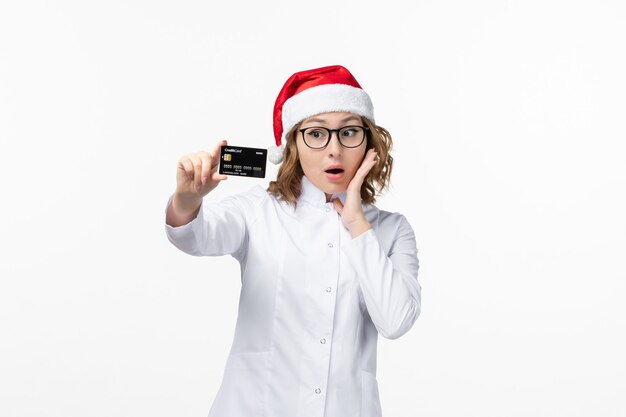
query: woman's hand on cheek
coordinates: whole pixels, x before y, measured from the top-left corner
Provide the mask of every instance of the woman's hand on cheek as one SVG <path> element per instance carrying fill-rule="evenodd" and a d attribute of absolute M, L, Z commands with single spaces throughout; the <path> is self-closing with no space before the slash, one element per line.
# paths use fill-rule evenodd
<path fill-rule="evenodd" d="M 366 154 L 364 159 L 348 186 L 346 193 L 346 198 L 345 205 L 338 199 L 332 200 L 336 210 L 340 214 L 343 225 L 347 228 L 353 238 L 358 236 L 371 228 L 371 226 L 365 217 L 362 207 L 360 190 L 366 176 L 371 169 L 376 164 L 377 154 L 374 149 L 370 149 Z"/>

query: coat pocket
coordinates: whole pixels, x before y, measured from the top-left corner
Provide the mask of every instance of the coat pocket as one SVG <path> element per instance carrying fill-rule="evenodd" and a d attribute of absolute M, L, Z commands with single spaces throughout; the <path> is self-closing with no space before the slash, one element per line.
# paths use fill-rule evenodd
<path fill-rule="evenodd" d="M 361 410 L 360 417 L 381 417 L 382 413 L 379 395 L 378 384 L 375 375 L 368 371 L 362 370 L 361 373 L 362 386 L 361 399 Z"/>
<path fill-rule="evenodd" d="M 260 352 L 231 353 L 227 360 L 222 382 L 209 413 L 209 417 L 217 417 L 230 416 L 234 417 L 265 416 L 263 400 L 264 396 L 264 387 L 266 386 L 267 368 L 269 352 Z"/>

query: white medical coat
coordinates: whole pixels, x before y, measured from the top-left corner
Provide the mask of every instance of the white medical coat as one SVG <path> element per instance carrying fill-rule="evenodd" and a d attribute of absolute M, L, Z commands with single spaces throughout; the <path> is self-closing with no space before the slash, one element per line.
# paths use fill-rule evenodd
<path fill-rule="evenodd" d="M 202 203 L 197 217 L 185 225 L 174 227 L 165 224 L 167 237 L 180 250 L 195 256 L 213 256 L 230 254 L 240 262 L 242 282 L 234 340 L 225 367 L 222 382 L 209 413 L 209 417 L 382 417 L 377 377 L 377 334 L 390 339 L 398 338 L 411 328 L 421 310 L 421 287 L 417 279 L 418 263 L 414 232 L 403 215 L 379 210 L 373 205 L 363 204 L 364 213 L 372 228 L 353 239 L 343 224 L 332 203 L 327 203 L 324 193 L 303 176 L 301 194 L 296 208 L 275 198 L 260 186 L 217 202 Z M 345 192 L 336 196 L 345 203 Z"/>

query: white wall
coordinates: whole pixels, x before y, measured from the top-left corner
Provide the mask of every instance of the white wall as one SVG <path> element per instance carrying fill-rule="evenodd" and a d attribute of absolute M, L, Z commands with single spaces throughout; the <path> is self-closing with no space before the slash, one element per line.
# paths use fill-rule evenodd
<path fill-rule="evenodd" d="M 279 2 L 121 1 L 40 1 L 3 3 L 0 7 L 0 177 L 1 184 L 0 341 L 0 416 L 205 416 L 218 388 L 233 335 L 240 287 L 237 262 L 230 258 L 194 258 L 175 249 L 165 238 L 164 205 L 175 187 L 176 161 L 184 154 L 210 148 L 222 137 L 237 145 L 267 147 L 272 144 L 271 110 L 280 87 L 292 72 L 332 64 L 347 65 L 374 100 L 377 122 L 391 131 L 396 142 L 394 188 L 378 202 L 381 208 L 406 214 L 417 234 L 424 311 L 411 331 L 398 340 L 380 339 L 378 373 L 384 415 L 397 417 L 626 416 L 626 308 L 625 133 L 626 58 L 624 52 L 626 5 L 619 1 L 473 1 L 364 2 L 360 1 Z M 268 182 L 277 172 L 272 165 L 265 180 L 231 178 L 215 190 L 215 199 Z"/>

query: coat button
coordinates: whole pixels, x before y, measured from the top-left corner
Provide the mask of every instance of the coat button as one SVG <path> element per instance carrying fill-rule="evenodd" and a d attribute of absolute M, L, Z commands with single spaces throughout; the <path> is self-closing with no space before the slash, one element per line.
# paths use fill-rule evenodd
<path fill-rule="evenodd" d="M 326 343 L 326 339 L 324 338 L 323 337 L 320 341 L 321 344 L 325 344 Z"/>
<path fill-rule="evenodd" d="M 333 244 L 329 242 L 328 245 L 329 248 L 332 248 L 333 246 Z"/>
<path fill-rule="evenodd" d="M 315 393 L 320 394 L 321 393 L 321 389 L 320 388 L 316 388 L 315 391 Z"/>
<path fill-rule="evenodd" d="M 326 292 L 331 292 L 332 288 L 333 287 L 327 287 L 326 290 Z"/>
<path fill-rule="evenodd" d="M 326 212 L 330 212 L 331 210 L 331 208 L 330 207 L 326 207 L 325 210 Z"/>

